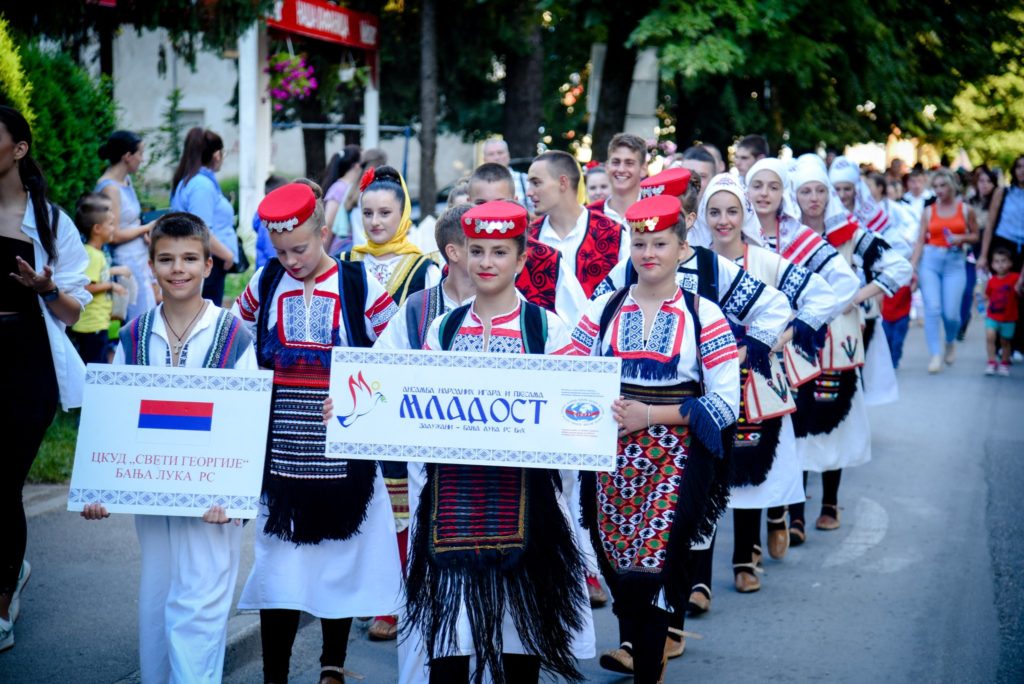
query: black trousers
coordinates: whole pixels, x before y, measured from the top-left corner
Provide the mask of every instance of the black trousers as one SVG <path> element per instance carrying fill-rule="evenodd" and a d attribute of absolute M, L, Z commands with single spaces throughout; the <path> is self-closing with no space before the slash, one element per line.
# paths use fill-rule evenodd
<path fill-rule="evenodd" d="M 290 658 L 300 619 L 300 610 L 265 609 L 260 611 L 261 633 L 264 667 L 264 681 L 269 684 L 285 684 L 288 680 Z M 323 641 L 321 659 L 321 667 L 343 667 L 347 656 L 347 645 L 353 618 L 321 619 Z"/>
<path fill-rule="evenodd" d="M 11 594 L 15 588 L 26 549 L 27 527 L 22 498 L 22 489 L 45 433 L 55 415 L 59 394 L 46 328 L 40 310 L 31 313 L 0 317 L 0 408 L 0 433 L 4 441 L 3 456 L 0 460 L 0 575 L 0 594 Z"/>

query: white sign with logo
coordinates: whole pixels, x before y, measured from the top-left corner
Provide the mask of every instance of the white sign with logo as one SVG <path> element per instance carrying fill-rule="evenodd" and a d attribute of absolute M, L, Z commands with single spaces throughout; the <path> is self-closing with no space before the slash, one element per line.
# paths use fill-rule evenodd
<path fill-rule="evenodd" d="M 101 503 L 112 513 L 200 516 L 213 505 L 224 507 L 230 518 L 254 518 L 261 488 L 272 387 L 272 372 L 98 365 L 88 367 L 67 510 L 81 511 L 87 503 Z"/>
<path fill-rule="evenodd" d="M 333 352 L 330 392 L 336 412 L 327 429 L 327 456 L 336 458 L 612 471 L 617 445 L 617 426 L 611 414 L 611 403 L 620 395 L 620 358 L 448 352 L 374 350 L 336 348 Z"/>

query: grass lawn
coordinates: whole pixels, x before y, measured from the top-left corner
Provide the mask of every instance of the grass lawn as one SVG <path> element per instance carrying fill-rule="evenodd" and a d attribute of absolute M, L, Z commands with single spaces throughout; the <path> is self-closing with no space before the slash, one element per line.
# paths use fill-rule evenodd
<path fill-rule="evenodd" d="M 76 409 L 68 413 L 58 409 L 57 414 L 46 434 L 28 476 L 28 481 L 36 483 L 62 483 L 70 479 L 73 464 L 80 410 Z"/>

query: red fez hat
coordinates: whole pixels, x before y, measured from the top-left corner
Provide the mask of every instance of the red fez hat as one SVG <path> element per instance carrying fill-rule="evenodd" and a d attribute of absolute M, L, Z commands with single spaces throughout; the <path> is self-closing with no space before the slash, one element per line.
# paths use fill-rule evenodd
<path fill-rule="evenodd" d="M 642 198 L 663 195 L 681 196 L 687 191 L 692 172 L 684 168 L 670 168 L 643 180 L 640 185 Z"/>
<path fill-rule="evenodd" d="M 525 233 L 528 221 L 528 214 L 524 207 L 516 203 L 504 200 L 497 200 L 484 203 L 473 207 L 463 215 L 462 223 L 465 235 L 470 238 L 483 239 L 507 239 L 519 237 Z"/>
<path fill-rule="evenodd" d="M 274 190 L 267 194 L 258 206 L 258 214 L 262 224 L 268 231 L 279 232 L 291 231 L 297 226 L 308 220 L 312 215 L 316 206 L 316 198 L 312 189 L 307 185 L 300 183 L 290 183 Z"/>
<path fill-rule="evenodd" d="M 678 198 L 673 195 L 659 195 L 640 200 L 629 207 L 626 212 L 625 217 L 632 229 L 638 232 L 655 232 L 670 229 L 677 224 L 682 207 Z"/>

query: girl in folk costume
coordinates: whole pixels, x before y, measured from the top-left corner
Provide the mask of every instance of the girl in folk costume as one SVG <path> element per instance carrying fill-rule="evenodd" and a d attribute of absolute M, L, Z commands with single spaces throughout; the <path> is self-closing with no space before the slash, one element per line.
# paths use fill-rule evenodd
<path fill-rule="evenodd" d="M 839 252 L 813 230 L 799 221 L 800 212 L 792 195 L 789 173 L 782 162 L 774 158 L 766 158 L 758 161 L 747 172 L 748 196 L 756 212 L 765 246 L 795 265 L 804 267 L 825 279 L 832 291 L 831 308 L 824 318 L 829 321 L 848 307 L 862 284 L 845 259 L 839 258 Z M 780 504 L 767 509 L 767 543 L 769 555 L 780 560 L 788 550 L 790 538 L 785 517 L 787 509 Z M 801 373 L 795 367 L 801 365 L 799 346 L 789 346 L 787 364 L 791 396 L 795 393 L 798 386 L 813 380 L 817 371 L 817 354 L 810 355 L 811 361 Z M 731 503 L 736 511 L 745 508 L 748 493 L 753 494 L 759 490 L 755 488 L 734 491 Z M 803 489 L 798 503 L 803 503 Z M 801 355 L 805 361 L 808 356 Z"/>
<path fill-rule="evenodd" d="M 407 237 L 411 227 L 411 202 L 404 180 L 396 170 L 388 166 L 368 169 L 360 181 L 362 222 L 368 241 L 341 256 L 342 261 L 361 261 L 366 269 L 388 292 L 398 306 L 402 306 L 409 294 L 439 285 L 442 271 Z M 407 466 L 404 462 L 382 462 L 382 469 L 394 512 L 399 548 L 406 548 L 409 519 Z M 368 631 L 371 639 L 391 640 L 397 637 L 397 622 L 394 616 L 383 615 L 375 618 Z"/>
<path fill-rule="evenodd" d="M 325 458 L 325 430 L 321 411 L 328 392 L 331 348 L 338 346 L 370 347 L 398 308 L 385 290 L 359 263 L 340 263 L 326 254 L 322 245 L 329 229 L 325 224 L 323 207 L 311 186 L 293 182 L 267 194 L 257 210 L 279 256 L 257 271 L 232 310 L 255 332 L 260 365 L 275 371 L 266 468 L 252 571 L 239 602 L 239 609 L 260 609 L 265 682 L 287 682 L 290 655 L 301 610 L 321 618 L 324 637 L 321 682 L 341 681 L 352 616 L 390 613 L 401 598 L 401 570 L 397 546 L 386 541 L 395 537 L 394 524 L 384 482 L 376 462 Z"/>
<path fill-rule="evenodd" d="M 897 218 L 891 217 L 881 204 L 876 201 L 856 164 L 845 156 L 839 156 L 833 162 L 829 170 L 829 179 L 845 210 L 855 218 L 862 229 L 881 236 L 894 252 L 909 260 L 912 252 L 912 245 L 907 243 Z M 883 296 L 875 296 L 863 301 L 862 308 L 865 362 L 861 370 L 865 402 L 869 406 L 891 403 L 898 400 L 898 386 L 887 340 L 877 344 L 871 343 L 886 334 L 879 323 Z M 869 274 L 862 271 L 858 273 L 864 285 L 870 281 Z"/>
<path fill-rule="evenodd" d="M 584 567 L 573 533 L 567 501 L 576 473 L 540 469 L 436 464 L 410 470 L 410 501 L 414 520 L 407 580 L 407 609 L 403 637 L 421 646 L 429 663 L 429 682 L 450 684 L 470 681 L 470 656 L 477 658 L 473 681 L 480 683 L 488 670 L 493 682 L 538 682 L 541 669 L 574 682 L 582 679 L 573 657 L 592 657 L 593 627 L 584 584 Z M 474 300 L 433 321 L 423 349 L 501 353 L 567 354 L 572 349 L 568 331 L 556 314 L 524 301 L 514 287 L 516 273 L 525 263 L 527 212 L 520 204 L 498 201 L 476 206 L 462 216 L 462 225 L 468 240 L 469 270 L 478 291 Z M 465 515 L 464 506 L 469 497 L 480 502 L 471 519 Z"/>
<path fill-rule="evenodd" d="M 797 456 L 790 414 L 795 410 L 780 351 L 773 361 L 771 379 L 765 380 L 744 366 L 741 370 L 742 399 L 730 461 L 730 506 L 734 512 L 734 579 L 737 590 L 746 593 L 760 590 L 760 581 L 757 572 L 762 552 L 759 533 L 761 509 L 803 502 L 802 471 Z M 761 246 L 762 236 L 758 218 L 736 179 L 727 173 L 713 178 L 702 200 L 697 222 L 708 227 L 712 236 L 712 249 L 783 292 L 796 315 L 776 349 L 791 337 L 803 357 L 816 358 L 825 336 L 826 326 L 834 306 L 834 293 L 823 277 Z M 775 208 L 759 203 L 762 209 L 776 211 L 783 194 L 781 180 L 776 177 L 769 194 Z M 762 175 L 758 174 L 755 183 L 747 182 L 750 194 L 760 197 Z M 738 343 L 742 345 L 744 332 L 741 327 L 733 326 Z M 772 550 L 773 557 L 780 558 L 788 546 Z M 780 536 L 786 536 L 783 518 Z M 710 585 L 710 578 L 697 578 Z"/>
<path fill-rule="evenodd" d="M 572 334 L 577 354 L 622 357 L 622 396 L 612 407 L 620 427 L 619 451 L 615 472 L 584 475 L 584 516 L 612 595 L 620 629 L 621 647 L 602 656 L 602 667 L 632 673 L 636 682 L 661 682 L 668 656 L 665 639 L 671 616 L 684 613 L 691 584 L 686 571 L 690 542 L 709 533 L 724 506 L 726 490 L 723 433 L 734 424 L 739 406 L 739 371 L 737 347 L 727 321 L 714 301 L 692 294 L 677 283 L 676 265 L 687 256 L 686 229 L 677 197 L 661 196 L 642 200 L 629 207 L 626 217 L 631 227 L 631 259 L 638 274 L 637 284 L 597 298 Z"/>
<path fill-rule="evenodd" d="M 815 526 L 823 531 L 839 528 L 838 491 L 842 469 L 866 463 L 871 459 L 870 426 L 860 385 L 858 369 L 865 363 L 859 304 L 880 293 L 891 294 L 911 280 L 910 264 L 893 250 L 883 238 L 858 226 L 856 219 L 846 212 L 832 189 L 823 163 L 818 158 L 804 158 L 796 165 L 791 177 L 796 200 L 801 212 L 801 221 L 823 236 L 848 263 L 864 272 L 869 282 L 858 290 L 848 306 L 831 321 L 827 338 L 819 360 L 822 374 L 798 388 L 794 427 L 798 440 L 798 449 L 804 470 L 822 472 L 823 490 L 821 514 Z M 805 541 L 803 503 L 790 506 L 790 540 L 793 545 Z"/>

